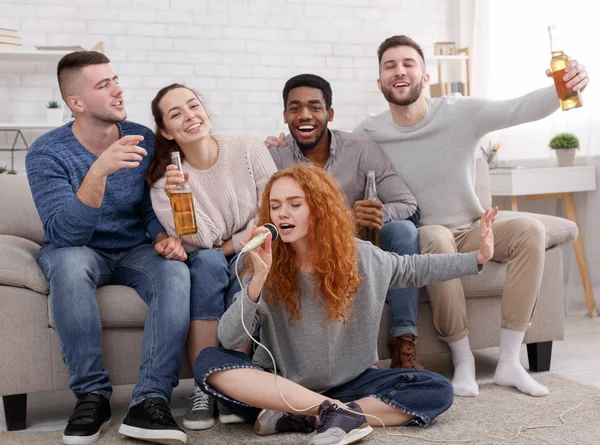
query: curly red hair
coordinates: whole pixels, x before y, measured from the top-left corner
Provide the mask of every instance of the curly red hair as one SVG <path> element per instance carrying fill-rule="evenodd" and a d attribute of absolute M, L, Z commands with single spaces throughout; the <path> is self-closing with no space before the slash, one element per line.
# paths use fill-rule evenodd
<path fill-rule="evenodd" d="M 306 165 L 299 165 L 276 172 L 266 184 L 257 216 L 257 224 L 272 223 L 270 216 L 270 195 L 274 182 L 283 177 L 291 177 L 303 190 L 310 213 L 308 233 L 309 257 L 316 272 L 315 276 L 316 284 L 313 294 L 314 299 L 319 289 L 325 298 L 320 303 L 327 316 L 327 321 L 341 320 L 347 325 L 347 312 L 351 308 L 354 296 L 362 280 L 358 274 L 355 243 L 356 225 L 354 217 L 347 206 L 341 190 L 333 178 L 322 169 L 314 166 Z M 268 291 L 267 302 L 281 301 L 290 315 L 289 323 L 301 318 L 301 306 L 296 255 L 292 246 L 277 239 L 272 244 L 273 262 L 266 281 Z"/>

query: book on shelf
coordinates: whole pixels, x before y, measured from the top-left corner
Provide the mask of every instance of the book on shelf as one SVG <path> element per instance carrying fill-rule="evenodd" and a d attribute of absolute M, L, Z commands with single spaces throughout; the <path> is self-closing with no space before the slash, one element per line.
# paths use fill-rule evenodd
<path fill-rule="evenodd" d="M 78 45 L 74 45 L 76 46 L 36 46 L 35 48 L 40 51 L 79 51 L 84 50 L 84 48 Z"/>
<path fill-rule="evenodd" d="M 0 28 L 0 36 L 13 37 L 18 37 L 17 32 L 16 30 L 12 29 Z"/>
<path fill-rule="evenodd" d="M 0 43 L 3 44 L 10 44 L 14 45 L 19 46 L 23 43 L 20 37 L 6 36 L 0 35 Z"/>

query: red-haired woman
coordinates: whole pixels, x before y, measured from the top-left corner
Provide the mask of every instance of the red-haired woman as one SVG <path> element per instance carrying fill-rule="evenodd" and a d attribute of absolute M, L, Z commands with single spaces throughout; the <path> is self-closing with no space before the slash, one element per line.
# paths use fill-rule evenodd
<path fill-rule="evenodd" d="M 263 246 L 249 253 L 249 280 L 222 318 L 218 331 L 223 348 L 206 348 L 199 355 L 194 365 L 195 379 L 200 388 L 240 414 L 258 414 L 255 425 L 256 433 L 263 434 L 290 431 L 318 431 L 309 444 L 351 443 L 370 433 L 379 422 L 360 413 L 375 415 L 389 426 L 408 424 L 426 425 L 451 406 L 453 395 L 452 384 L 446 378 L 429 371 L 376 368 L 379 324 L 388 288 L 423 285 L 471 274 L 477 274 L 493 254 L 493 235 L 491 229 L 497 210 L 486 212 L 481 222 L 481 245 L 479 251 L 466 254 L 401 256 L 383 251 L 369 243 L 355 239 L 355 223 L 338 187 L 330 176 L 320 168 L 303 165 L 282 170 L 274 174 L 266 185 L 257 217 L 259 224 L 272 223 L 278 227 L 280 237 L 272 243 L 269 235 Z M 234 350 L 250 341 L 240 321 L 242 315 L 249 332 L 260 326 L 260 340 L 273 354 L 277 367 L 279 388 L 294 410 L 282 400 L 272 374 L 273 364 L 267 352 L 259 347 L 252 359 Z M 251 230 L 246 240 L 267 229 L 260 227 Z M 306 412 L 298 411 L 310 406 L 314 407 Z"/>

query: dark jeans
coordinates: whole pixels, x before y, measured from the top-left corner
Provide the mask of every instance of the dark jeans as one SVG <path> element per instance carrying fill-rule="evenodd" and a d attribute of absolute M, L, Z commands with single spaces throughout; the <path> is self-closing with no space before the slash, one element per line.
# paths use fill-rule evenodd
<path fill-rule="evenodd" d="M 391 315 L 391 326 L 389 334 L 391 338 L 400 336 L 406 334 L 411 334 L 418 336 L 417 322 L 419 294 L 419 289 L 415 287 L 389 290 L 388 297 Z M 419 236 L 416 226 L 410 221 L 391 221 L 383 225 L 381 231 L 380 246 L 382 250 L 396 253 L 400 255 L 410 255 L 419 253 Z"/>
<path fill-rule="evenodd" d="M 241 290 L 235 272 L 236 254 L 229 261 L 220 248 L 214 249 L 201 249 L 188 254 L 187 264 L 189 268 L 191 280 L 190 313 L 191 320 L 220 320 L 223 314 L 232 303 L 234 295 Z M 238 267 L 243 268 L 241 259 Z"/>
<path fill-rule="evenodd" d="M 453 389 L 450 381 L 441 375 L 428 371 L 416 371 L 405 369 L 380 369 L 372 366 L 355 379 L 322 394 L 345 403 L 372 396 L 394 408 L 416 417 L 407 424 L 426 426 L 453 404 Z M 196 360 L 194 367 L 194 376 L 199 387 L 206 393 L 215 397 L 234 412 L 249 419 L 255 418 L 260 410 L 226 396 L 208 385 L 207 378 L 212 372 L 241 368 L 251 368 L 266 371 L 255 364 L 245 354 L 235 351 L 212 347 L 203 349 Z"/>
<path fill-rule="evenodd" d="M 67 365 L 71 376 L 69 386 L 76 396 L 92 392 L 110 398 L 112 390 L 108 373 L 102 362 L 102 326 L 96 296 L 96 288 L 106 285 L 120 285 L 132 287 L 149 306 L 143 334 L 142 357 L 138 381 L 133 390 L 131 406 L 151 397 L 161 397 L 169 403 L 173 387 L 178 384 L 183 350 L 189 324 L 189 303 L 190 281 L 189 270 L 183 262 L 166 259 L 157 253 L 151 244 L 143 244 L 128 251 L 117 253 L 107 253 L 87 247 L 67 247 L 57 248 L 51 245 L 43 246 L 38 255 L 38 261 L 49 283 L 50 310 L 61 346 L 63 359 Z"/>

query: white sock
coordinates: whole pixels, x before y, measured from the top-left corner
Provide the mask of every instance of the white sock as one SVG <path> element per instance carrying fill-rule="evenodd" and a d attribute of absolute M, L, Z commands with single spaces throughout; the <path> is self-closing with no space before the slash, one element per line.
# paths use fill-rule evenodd
<path fill-rule="evenodd" d="M 526 332 L 507 329 L 501 329 L 500 348 L 500 356 L 494 378 L 494 383 L 501 386 L 507 386 L 514 387 L 523 393 L 538 397 L 549 395 L 549 389 L 535 381 L 523 367 L 520 362 L 520 349 L 525 333 Z"/>
<path fill-rule="evenodd" d="M 480 395 L 475 375 L 475 362 L 474 357 L 471 351 L 468 336 L 467 336 L 456 342 L 448 343 L 452 356 L 454 368 L 454 375 L 452 382 L 455 396 L 472 397 Z"/>

